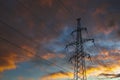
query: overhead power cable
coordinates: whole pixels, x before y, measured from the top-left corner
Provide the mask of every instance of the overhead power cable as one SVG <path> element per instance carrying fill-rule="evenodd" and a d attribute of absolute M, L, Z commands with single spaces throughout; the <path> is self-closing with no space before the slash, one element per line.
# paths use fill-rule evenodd
<path fill-rule="evenodd" d="M 49 64 L 53 64 L 58 67 L 64 71 L 70 72 L 71 71 L 67 70 L 59 65 L 57 64 L 52 63 L 54 62 L 50 62 L 50 61 L 43 58 L 39 55 L 35 54 L 32 52 L 26 49 L 21 47 L 14 43 L 13 43 L 6 39 L 0 36 L 0 39 L 16 47 L 24 51 L 31 53 L 32 55 L 36 55 L 35 56 L 40 58 L 41 59 L 45 61 Z"/>
<path fill-rule="evenodd" d="M 26 39 L 36 44 L 40 44 L 38 42 L 27 36 L 20 31 L 8 24 L 1 20 L 0 19 L 0 23 L 2 23 L 3 24 L 7 26 L 4 26 L 16 32 L 20 35 L 24 37 Z"/>
<path fill-rule="evenodd" d="M 71 10 L 65 6 L 65 4 L 60 0 L 56 0 L 56 2 L 57 2 L 62 6 L 60 7 L 64 7 L 62 8 L 67 11 L 67 12 L 70 16 L 70 17 L 74 18 L 74 16 Z"/>
<path fill-rule="evenodd" d="M 38 42 L 33 41 L 31 38 L 25 35 L 21 32 L 13 27 L 6 23 L 1 20 L 0 19 L 0 23 L 7 25 L 5 26 L 15 31 L 19 34 L 25 38 L 28 38 L 26 39 L 30 40 L 35 43 L 38 44 Z M 5 39 L 1 37 L 0 38 L 1 39 L 7 42 L 12 45 L 16 46 L 16 47 L 21 49 L 30 53 L 32 53 L 32 52 L 17 45 L 13 43 L 8 40 Z M 33 13 L 29 8 L 24 5 L 21 1 L 17 0 L 16 1 L 23 5 L 23 7 L 27 9 L 28 10 L 30 10 L 30 13 Z M 59 67 L 61 66 L 54 64 L 55 65 Z M 47 61 L 52 64 L 54 63 Z M 35 55 L 36 56 L 40 57 L 41 56 Z"/>
<path fill-rule="evenodd" d="M 57 2 L 69 13 L 73 18 L 74 16 L 71 10 L 65 6 L 65 4 L 60 0 L 54 0 Z M 15 0 L 25 8 L 31 12 L 33 15 L 33 13 L 28 5 L 25 5 L 24 2 L 23 2 L 19 0 Z"/>
<path fill-rule="evenodd" d="M 27 38 L 27 40 L 29 40 L 33 42 L 33 40 L 29 37 L 25 35 L 19 31 L 8 24 L 4 22 L 1 20 L 0 19 L 0 23 L 5 24 L 3 25 L 7 25 L 5 26 L 15 31 L 19 34 L 25 38 Z M 23 50 L 31 53 L 30 51 L 23 48 L 21 49 L 25 49 Z M 5 41 L 11 43 L 9 44 L 14 44 L 9 41 L 4 39 Z M 19 48 L 22 48 L 20 47 L 15 44 L 13 45 Z M 39 43 L 34 41 L 35 44 L 39 44 Z M 3 39 L 3 38 L 2 37 L 2 39 Z M 38 55 L 37 54 L 37 56 L 38 56 Z"/>
<path fill-rule="evenodd" d="M 24 4 L 22 1 L 18 0 L 16 0 L 17 3 L 21 5 L 23 6 L 21 7 L 24 7 L 27 11 L 31 13 L 31 15 L 37 18 L 39 17 L 35 15 L 38 15 L 32 11 L 29 6 Z"/>
<path fill-rule="evenodd" d="M 100 48 L 98 48 L 95 42 L 93 42 L 94 46 L 96 49 L 96 51 L 97 49 L 100 54 L 103 53 L 102 52 Z M 88 37 L 90 37 L 88 30 L 87 33 Z M 104 54 L 102 54 L 102 55 L 103 55 Z M 104 55 L 104 57 L 105 57 L 105 56 Z"/>
<path fill-rule="evenodd" d="M 95 43 L 95 42 L 94 40 L 93 44 L 97 52 L 98 51 L 102 56 L 103 57 L 105 58 L 105 55 L 104 57 L 103 53 L 100 48 L 99 49 Z M 106 64 L 101 61 L 100 62 L 97 58 L 96 62 L 101 65 L 106 66 L 108 66 Z M 88 37 L 90 37 L 89 33 L 86 29 Z"/>

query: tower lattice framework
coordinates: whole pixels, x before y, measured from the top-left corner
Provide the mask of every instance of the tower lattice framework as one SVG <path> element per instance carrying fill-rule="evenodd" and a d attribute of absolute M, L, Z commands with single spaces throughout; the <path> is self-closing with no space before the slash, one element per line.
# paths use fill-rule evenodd
<path fill-rule="evenodd" d="M 89 55 L 91 54 L 86 53 L 84 50 L 84 43 L 88 42 L 89 41 L 95 42 L 94 41 L 94 39 L 84 38 L 83 39 L 82 31 L 86 31 L 87 33 L 87 28 L 85 27 L 81 27 L 81 23 L 80 22 L 81 18 L 78 18 L 77 21 L 77 28 L 70 34 L 74 34 L 74 32 L 76 37 L 74 38 L 76 38 L 75 41 L 72 42 L 65 46 L 67 47 L 71 46 L 75 46 L 75 53 L 71 56 L 70 56 L 69 60 L 74 66 L 74 76 L 73 80 L 87 80 L 86 71 L 86 63 L 85 59 L 88 58 L 92 57 Z"/>

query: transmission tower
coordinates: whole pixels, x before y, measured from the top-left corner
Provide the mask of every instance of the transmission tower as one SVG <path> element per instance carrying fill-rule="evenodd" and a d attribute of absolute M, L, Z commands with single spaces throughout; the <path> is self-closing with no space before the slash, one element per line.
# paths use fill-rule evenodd
<path fill-rule="evenodd" d="M 75 35 L 75 41 L 72 42 L 66 45 L 66 48 L 70 46 L 75 46 L 75 50 L 73 55 L 71 56 L 70 56 L 69 60 L 74 66 L 74 76 L 73 80 L 87 80 L 86 71 L 86 63 L 85 59 L 88 58 L 90 59 L 91 57 L 91 55 L 85 52 L 84 49 L 84 43 L 88 42 L 89 41 L 95 42 L 94 41 L 94 39 L 84 38 L 86 39 L 83 38 L 82 31 L 86 31 L 87 33 L 87 28 L 85 27 L 81 27 L 81 23 L 80 22 L 81 18 L 78 18 L 77 21 L 77 28 L 70 34 L 74 34 L 75 33 L 74 37 Z"/>

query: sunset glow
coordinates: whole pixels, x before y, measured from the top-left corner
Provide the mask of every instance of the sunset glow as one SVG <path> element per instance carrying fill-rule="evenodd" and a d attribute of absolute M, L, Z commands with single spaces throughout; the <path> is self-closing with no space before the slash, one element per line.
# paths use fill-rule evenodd
<path fill-rule="evenodd" d="M 76 29 L 77 22 L 76 21 L 77 18 L 81 17 L 81 26 L 87 27 L 88 34 L 83 31 L 83 38 L 89 37 L 95 39 L 95 44 L 89 42 L 84 44 L 84 51 L 91 55 L 90 59 L 86 59 L 86 74 L 88 80 L 120 80 L 120 0 L 0 0 L 0 80 L 72 80 L 74 76 L 74 65 L 69 62 L 69 57 L 73 54 L 74 46 L 67 49 L 65 47 L 69 42 L 74 41 L 75 37 L 71 36 L 71 32 Z M 81 74 L 78 75 L 81 77 Z M 81 73 L 81 69 L 79 72 Z"/>

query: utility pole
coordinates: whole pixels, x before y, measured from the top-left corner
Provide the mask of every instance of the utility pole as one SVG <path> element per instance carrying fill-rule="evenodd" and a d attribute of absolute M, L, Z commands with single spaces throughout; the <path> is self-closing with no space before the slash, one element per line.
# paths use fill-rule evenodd
<path fill-rule="evenodd" d="M 77 21 L 77 27 L 71 34 L 77 33 L 75 35 L 76 40 L 66 45 L 66 48 L 70 46 L 74 46 L 75 44 L 75 53 L 71 56 L 70 56 L 69 60 L 74 66 L 74 79 L 72 80 L 87 80 L 86 71 L 86 63 L 85 59 L 88 58 L 92 57 L 89 55 L 91 54 L 86 53 L 84 50 L 84 43 L 88 42 L 89 41 L 95 42 L 94 41 L 94 39 L 88 39 L 90 38 L 84 39 L 82 35 L 82 31 L 86 31 L 87 33 L 87 28 L 85 27 L 81 27 L 81 23 L 80 22 L 81 18 L 78 18 Z"/>

